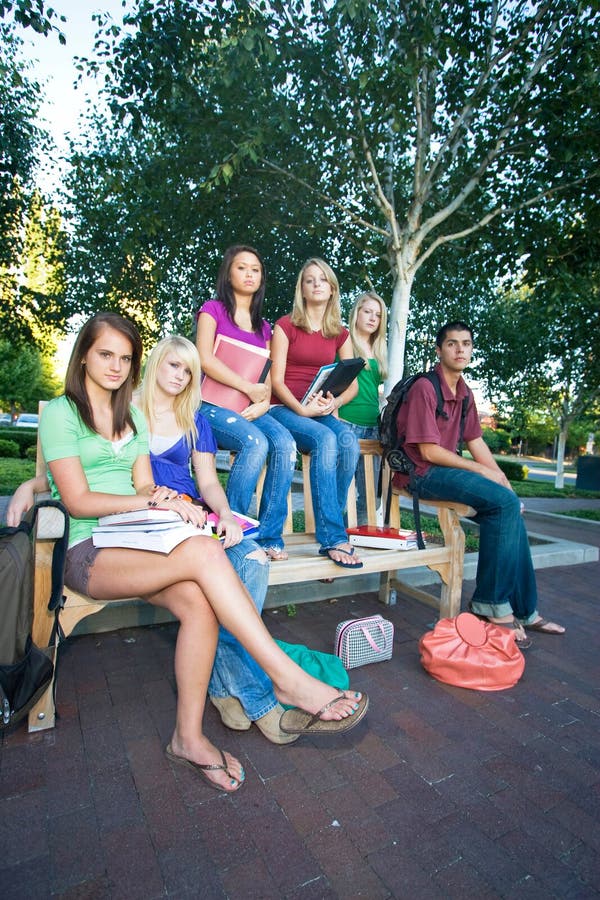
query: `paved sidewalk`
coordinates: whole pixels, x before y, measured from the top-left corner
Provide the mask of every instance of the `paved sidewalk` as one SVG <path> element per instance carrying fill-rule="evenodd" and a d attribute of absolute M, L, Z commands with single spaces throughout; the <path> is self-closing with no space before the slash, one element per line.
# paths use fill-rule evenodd
<path fill-rule="evenodd" d="M 226 730 L 211 707 L 205 719 L 212 740 L 242 757 L 249 778 L 237 796 L 221 796 L 185 770 L 170 766 L 164 755 L 174 718 L 173 651 L 176 629 L 171 625 L 72 638 L 63 646 L 58 685 L 59 722 L 52 732 L 29 736 L 23 726 L 0 739 L 0 880 L 2 898 L 290 898 L 405 898 L 411 900 L 446 898 L 595 898 L 600 896 L 600 641 L 598 597 L 600 562 L 538 571 L 542 611 L 567 625 L 565 637 L 534 635 L 522 681 L 510 691 L 493 693 L 463 691 L 433 682 L 420 667 L 416 642 L 435 616 L 431 609 L 401 596 L 395 608 L 382 609 L 372 594 L 301 606 L 293 618 L 283 610 L 266 612 L 265 619 L 274 636 L 330 651 L 337 621 L 382 611 L 395 625 L 395 651 L 391 661 L 353 671 L 351 684 L 371 695 L 371 708 L 365 721 L 345 737 L 306 739 L 281 749 L 270 744 L 254 729 L 242 735 Z M 600 546 L 600 529 L 576 523 L 568 538 Z M 465 584 L 465 604 L 474 585 Z"/>

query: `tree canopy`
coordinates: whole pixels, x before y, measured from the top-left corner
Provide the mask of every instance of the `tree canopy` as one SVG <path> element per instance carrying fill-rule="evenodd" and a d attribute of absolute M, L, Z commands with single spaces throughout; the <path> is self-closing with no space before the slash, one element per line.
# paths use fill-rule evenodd
<path fill-rule="evenodd" d="M 0 122 L 0 267 L 8 266 L 19 243 L 24 199 L 24 188 L 31 184 L 37 160 L 37 153 L 44 135 L 35 121 L 39 106 L 39 86 L 27 77 L 24 63 L 20 56 L 21 42 L 6 25 L 0 22 L 0 107 L 2 111 Z"/>
<path fill-rule="evenodd" d="M 89 66 L 103 72 L 119 151 L 103 174 L 102 187 L 127 224 L 124 246 L 114 248 L 124 292 L 143 276 L 150 282 L 145 298 L 165 318 L 164 284 L 176 309 L 181 290 L 187 304 L 191 280 L 200 279 L 227 243 L 251 231 L 256 243 L 263 241 L 273 259 L 293 257 L 295 271 L 303 259 L 298 250 L 323 253 L 340 270 L 346 288 L 361 289 L 370 284 L 391 300 L 392 379 L 401 371 L 411 295 L 416 274 L 456 242 L 495 233 L 495 274 L 505 274 L 518 256 L 516 222 L 541 207 L 549 210 L 571 184 L 585 191 L 597 173 L 597 119 L 590 98 L 598 93 L 598 13 L 595 5 L 575 2 L 423 2 L 419 0 L 338 0 L 328 4 L 299 0 L 188 2 L 181 0 L 138 0 L 123 29 L 105 19 L 98 40 L 99 55 Z M 104 128 L 100 139 L 76 158 L 82 178 L 86 158 L 103 159 L 102 145 L 114 136 Z M 89 287 L 94 280 L 90 265 L 80 281 Z"/>
<path fill-rule="evenodd" d="M 9 19 L 11 13 L 16 24 L 24 28 L 30 27 L 36 32 L 47 36 L 52 32 L 56 32 L 60 43 L 64 44 L 66 39 L 56 22 L 64 23 L 67 19 L 52 7 L 48 7 L 44 0 L 0 0 L 0 19 Z"/>

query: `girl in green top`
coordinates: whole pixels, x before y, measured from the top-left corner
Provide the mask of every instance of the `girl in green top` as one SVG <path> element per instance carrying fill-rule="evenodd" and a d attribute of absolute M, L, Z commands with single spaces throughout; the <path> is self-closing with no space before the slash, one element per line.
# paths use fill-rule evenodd
<path fill-rule="evenodd" d="M 358 393 L 354 399 L 340 408 L 339 412 L 340 418 L 344 419 L 359 439 L 379 439 L 378 417 L 379 413 L 379 387 L 387 376 L 387 311 L 383 300 L 374 292 L 367 292 L 360 295 L 356 300 L 350 316 L 349 328 L 353 349 L 353 355 L 365 359 L 365 366 L 358 376 Z M 364 460 L 360 457 L 356 471 L 357 507 L 358 524 L 365 524 L 367 520 Z M 374 460 L 376 481 L 378 476 L 378 461 Z"/>

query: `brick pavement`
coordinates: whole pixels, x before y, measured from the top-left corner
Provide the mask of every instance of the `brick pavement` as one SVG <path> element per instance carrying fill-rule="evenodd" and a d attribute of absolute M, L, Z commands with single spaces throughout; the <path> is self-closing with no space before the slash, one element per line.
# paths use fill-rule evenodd
<path fill-rule="evenodd" d="M 435 614 L 410 598 L 384 613 L 396 624 L 394 659 L 353 672 L 352 684 L 370 693 L 372 704 L 367 719 L 350 734 L 333 739 L 306 739 L 282 748 L 269 744 L 256 729 L 240 735 L 226 730 L 211 707 L 205 722 L 211 739 L 242 757 L 249 777 L 241 793 L 228 797 L 217 794 L 191 773 L 169 764 L 163 753 L 173 725 L 175 703 L 173 669 L 174 625 L 71 638 L 62 649 L 58 690 L 59 723 L 54 731 L 30 736 L 22 726 L 0 739 L 0 881 L 2 898 L 287 898 L 406 898 L 412 900 L 443 898 L 594 898 L 600 896 L 600 730 L 598 596 L 600 563 L 570 567 L 546 569 L 537 573 L 544 610 L 569 626 L 565 637 L 535 636 L 522 681 L 511 691 L 493 693 L 468 692 L 435 683 L 419 667 L 416 642 Z M 340 619 L 382 611 L 372 594 L 301 606 L 293 618 L 283 610 L 266 612 L 267 625 L 275 636 L 327 650 Z M 600 532 L 582 527 L 581 540 L 598 544 Z"/>

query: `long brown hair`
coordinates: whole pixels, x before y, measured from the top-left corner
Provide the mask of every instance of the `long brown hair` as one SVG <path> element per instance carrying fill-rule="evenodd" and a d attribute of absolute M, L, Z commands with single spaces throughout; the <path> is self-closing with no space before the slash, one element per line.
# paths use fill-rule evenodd
<path fill-rule="evenodd" d="M 83 422 L 93 431 L 97 431 L 85 385 L 85 368 L 82 364 L 85 356 L 104 328 L 112 328 L 130 341 L 132 349 L 131 367 L 126 380 L 119 388 L 112 392 L 111 399 L 113 418 L 113 433 L 120 436 L 128 427 L 136 431 L 130 408 L 133 390 L 139 382 L 142 356 L 142 342 L 136 327 L 132 322 L 113 312 L 100 312 L 88 320 L 83 326 L 75 342 L 68 365 L 65 382 L 65 394 L 76 407 Z"/>

